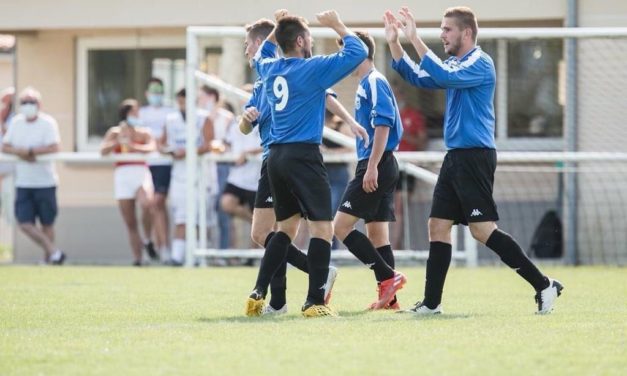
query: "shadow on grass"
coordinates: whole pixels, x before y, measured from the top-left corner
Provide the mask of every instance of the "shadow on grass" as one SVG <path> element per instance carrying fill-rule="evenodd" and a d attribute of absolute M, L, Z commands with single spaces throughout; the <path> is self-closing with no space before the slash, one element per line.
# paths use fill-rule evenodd
<path fill-rule="evenodd" d="M 274 316 L 270 315 L 255 317 L 247 317 L 242 315 L 240 316 L 207 317 L 201 317 L 196 320 L 197 322 L 209 324 L 224 323 L 241 323 L 254 325 L 259 324 L 274 322 L 282 322 L 298 320 L 302 320 L 304 318 L 299 315 L 283 315 L 279 316 L 275 315 Z"/>

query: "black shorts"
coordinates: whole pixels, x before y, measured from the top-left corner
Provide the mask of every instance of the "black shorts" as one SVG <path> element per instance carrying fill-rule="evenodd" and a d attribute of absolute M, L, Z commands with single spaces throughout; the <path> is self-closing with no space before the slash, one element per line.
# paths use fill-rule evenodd
<path fill-rule="evenodd" d="M 254 208 L 273 208 L 273 200 L 270 188 L 270 184 L 267 169 L 267 159 L 263 159 L 258 186 L 255 199 Z"/>
<path fill-rule="evenodd" d="M 171 176 L 172 165 L 156 165 L 154 166 L 149 166 L 149 168 L 152 178 L 155 193 L 159 193 L 165 195 L 167 195 L 169 189 Z"/>
<path fill-rule="evenodd" d="M 230 183 L 227 183 L 224 189 L 222 194 L 231 194 L 238 198 L 239 205 L 248 205 L 251 210 L 253 210 L 255 201 L 255 196 L 256 192 L 243 189 L 234 185 Z"/>
<path fill-rule="evenodd" d="M 331 194 L 328 176 L 318 144 L 292 143 L 290 144 L 275 144 L 271 146 L 268 162 L 268 173 L 277 221 L 283 221 L 299 213 L 304 217 L 313 221 L 331 221 L 333 214 L 331 206 Z"/>
<path fill-rule="evenodd" d="M 453 220 L 456 224 L 460 223 L 466 225 L 470 222 L 480 222 L 495 221 L 499 219 L 496 205 L 493 199 L 493 192 L 494 176 L 497 162 L 496 149 L 476 148 L 474 149 L 455 149 L 448 152 L 444 159 L 434 191 L 430 217 Z"/>
<path fill-rule="evenodd" d="M 407 192 L 409 193 L 413 193 L 415 186 L 415 177 L 404 172 L 405 171 L 400 171 L 398 180 L 396 186 L 396 191 L 401 191 L 406 187 Z"/>
<path fill-rule="evenodd" d="M 35 224 L 37 219 L 43 226 L 49 226 L 53 225 L 58 212 L 56 196 L 56 187 L 36 188 L 21 188 L 16 188 L 15 208 L 15 216 L 19 224 L 30 223 Z"/>
<path fill-rule="evenodd" d="M 398 164 L 392 152 L 384 153 L 378 165 L 378 189 L 374 192 L 368 193 L 363 190 L 363 178 L 367 169 L 368 159 L 359 161 L 357 165 L 354 179 L 350 181 L 341 201 L 338 211 L 340 211 L 362 219 L 367 223 L 372 222 L 391 222 L 395 221 L 394 208 L 394 194 L 399 174 Z"/>

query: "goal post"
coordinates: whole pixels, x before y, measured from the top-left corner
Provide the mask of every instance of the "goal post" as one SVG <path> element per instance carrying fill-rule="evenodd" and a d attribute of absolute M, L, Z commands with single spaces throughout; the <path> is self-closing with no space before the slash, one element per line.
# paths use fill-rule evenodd
<path fill-rule="evenodd" d="M 577 246 L 586 242 L 598 244 L 589 228 L 577 222 L 577 218 L 583 218 L 587 209 L 580 205 L 599 205 L 610 207 L 603 199 L 619 201 L 623 205 L 622 197 L 617 188 L 625 162 L 626 149 L 622 146 L 584 145 L 574 149 L 566 147 L 565 135 L 579 130 L 565 127 L 577 127 L 577 121 L 588 122 L 588 111 L 577 112 L 582 102 L 575 89 L 580 85 L 587 71 L 577 71 L 570 68 L 579 60 L 589 56 L 597 44 L 589 43 L 584 51 L 564 54 L 562 58 L 568 77 L 558 77 L 563 81 L 563 93 L 559 93 L 561 105 L 568 104 L 563 116 L 572 120 L 564 123 L 563 132 L 559 139 L 525 139 L 520 142 L 530 148 L 511 151 L 499 145 L 509 145 L 507 141 L 508 117 L 507 86 L 500 73 L 508 69 L 508 58 L 499 59 L 496 64 L 498 78 L 496 98 L 497 136 L 499 166 L 513 166 L 502 171 L 514 177 L 519 176 L 518 171 L 530 171 L 537 167 L 565 186 L 560 189 L 560 202 L 556 204 L 564 216 L 565 255 L 560 260 L 569 264 L 596 260 L 593 254 L 587 255 L 583 261 Z M 245 38 L 244 27 L 224 27 L 218 26 L 202 27 L 192 26 L 187 29 L 187 67 L 186 71 L 188 140 L 187 147 L 188 197 L 195 197 L 198 159 L 194 152 L 195 128 L 195 106 L 197 85 L 201 82 L 214 86 L 222 85 L 221 90 L 236 95 L 241 95 L 236 86 L 226 87 L 200 70 L 198 45 L 201 38 Z M 618 41 L 627 53 L 627 27 L 611 28 L 482 28 L 479 32 L 479 41 L 494 41 L 499 57 L 507 53 L 508 41 L 526 41 L 556 39 L 565 41 L 574 40 L 576 46 L 583 41 Z M 397 157 L 408 173 L 425 182 L 433 183 L 435 170 L 423 167 L 440 163 L 443 152 L 401 152 Z M 195 256 L 217 256 L 221 251 L 208 249 L 200 250 L 196 241 L 197 234 L 194 226 L 187 226 L 187 262 L 190 266 Z M 613 197 L 595 197 L 595 193 L 589 188 L 597 176 L 591 171 L 600 168 L 610 171 L 608 179 L 616 179 L 607 183 Z M 476 242 L 468 235 L 463 238 L 458 256 L 470 265 L 476 264 Z M 313 27 L 309 29 L 313 38 L 336 38 L 335 33 L 329 29 Z M 620 233 L 612 233 L 617 243 L 612 245 L 611 255 L 620 263 L 625 263 L 627 255 L 616 248 Z M 437 41 L 441 32 L 439 29 L 420 29 L 421 36 L 427 41 Z M 187 207 L 188 223 L 193 223 L 197 212 L 197 206 L 194 200 L 188 200 Z M 384 47 L 384 30 L 380 28 L 365 28 L 380 44 Z M 609 126 L 615 126 L 616 119 L 621 117 L 620 109 L 612 101 L 609 106 L 618 112 L 613 118 L 601 118 Z M 227 160 L 228 156 L 208 156 L 203 158 Z M 627 146 L 626 131 L 618 134 Z M 603 212 L 598 212 L 595 218 L 602 217 Z"/>

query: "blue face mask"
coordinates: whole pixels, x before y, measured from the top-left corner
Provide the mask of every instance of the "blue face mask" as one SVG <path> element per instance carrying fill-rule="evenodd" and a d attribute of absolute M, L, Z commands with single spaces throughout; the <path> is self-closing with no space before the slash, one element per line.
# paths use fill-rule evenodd
<path fill-rule="evenodd" d="M 132 116 L 128 116 L 126 120 L 126 123 L 131 127 L 137 127 L 141 126 L 142 122 L 141 121 L 138 117 Z"/>
<path fill-rule="evenodd" d="M 152 106 L 161 106 L 163 102 L 163 95 L 161 94 L 148 94 L 147 97 L 148 104 Z"/>

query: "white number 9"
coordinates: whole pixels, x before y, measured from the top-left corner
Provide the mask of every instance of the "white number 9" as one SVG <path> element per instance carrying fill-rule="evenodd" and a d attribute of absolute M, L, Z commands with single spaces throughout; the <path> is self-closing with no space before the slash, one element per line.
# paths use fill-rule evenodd
<path fill-rule="evenodd" d="M 288 85 L 286 79 L 282 76 L 277 76 L 273 84 L 273 90 L 276 97 L 281 100 L 275 105 L 275 111 L 282 111 L 286 107 L 288 100 L 289 96 L 289 92 Z"/>

